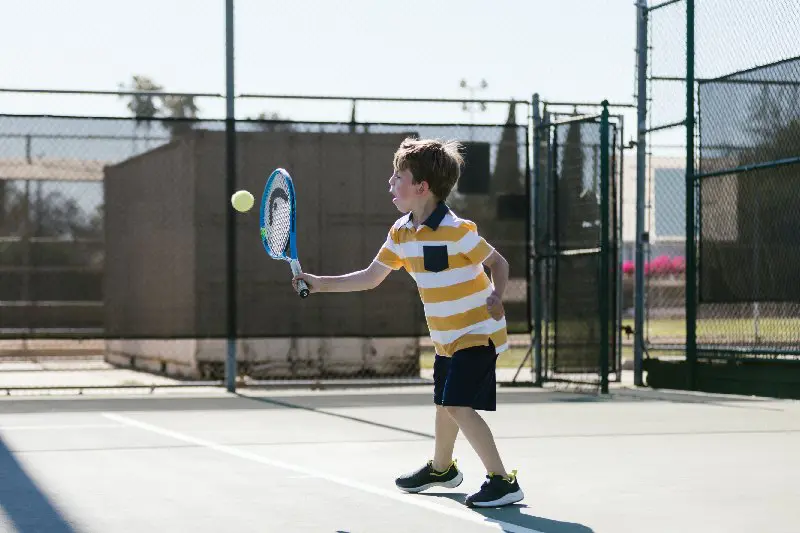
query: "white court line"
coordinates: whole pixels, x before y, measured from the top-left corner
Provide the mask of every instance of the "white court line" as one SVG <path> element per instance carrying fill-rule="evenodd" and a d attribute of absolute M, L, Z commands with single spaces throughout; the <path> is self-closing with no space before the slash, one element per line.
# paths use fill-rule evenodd
<path fill-rule="evenodd" d="M 74 424 L 72 425 L 21 425 L 17 426 L 11 425 L 4 426 L 0 424 L 0 431 L 11 430 L 51 430 L 74 429 L 89 429 L 112 428 L 122 428 L 126 426 L 119 424 Z"/>
<path fill-rule="evenodd" d="M 421 498 L 386 490 L 298 465 L 272 459 L 233 447 L 194 437 L 113 413 L 103 413 L 104 417 L 124 424 L 162 435 L 246 460 L 292 471 L 312 477 L 323 479 L 344 486 L 368 493 L 419 507 L 442 514 L 487 526 L 497 531 L 503 531 L 511 533 L 543 533 L 540 531 L 527 528 L 514 524 L 497 520 L 483 516 L 471 511 L 463 511 L 438 505 Z"/>

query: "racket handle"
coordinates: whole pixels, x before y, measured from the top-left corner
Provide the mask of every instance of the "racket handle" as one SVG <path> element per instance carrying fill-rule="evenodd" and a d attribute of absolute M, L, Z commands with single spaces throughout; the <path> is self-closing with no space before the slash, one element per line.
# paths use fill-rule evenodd
<path fill-rule="evenodd" d="M 306 298 L 309 294 L 309 290 L 306 282 L 302 280 L 297 280 L 297 291 L 301 298 Z M 295 260 L 291 260 L 290 263 L 293 275 L 296 276 L 303 272 L 300 266 L 299 261 Z"/>

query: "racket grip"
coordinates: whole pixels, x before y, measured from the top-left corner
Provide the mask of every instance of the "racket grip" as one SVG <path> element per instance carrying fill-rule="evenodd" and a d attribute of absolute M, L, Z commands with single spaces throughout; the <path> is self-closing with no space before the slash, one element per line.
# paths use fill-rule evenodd
<path fill-rule="evenodd" d="M 297 291 L 301 298 L 306 298 L 309 294 L 309 290 L 307 284 L 302 280 L 297 280 Z M 295 260 L 291 260 L 290 263 L 293 275 L 296 276 L 303 272 L 300 266 L 299 261 Z"/>

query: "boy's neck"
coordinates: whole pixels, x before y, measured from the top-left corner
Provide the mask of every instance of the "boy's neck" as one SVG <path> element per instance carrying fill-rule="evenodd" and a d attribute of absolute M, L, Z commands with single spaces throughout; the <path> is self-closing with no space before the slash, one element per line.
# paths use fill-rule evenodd
<path fill-rule="evenodd" d="M 414 227 L 418 228 L 422 223 L 426 221 L 436 208 L 439 203 L 439 200 L 433 196 L 430 196 L 423 205 L 417 207 L 412 209 L 413 218 L 412 219 Z"/>

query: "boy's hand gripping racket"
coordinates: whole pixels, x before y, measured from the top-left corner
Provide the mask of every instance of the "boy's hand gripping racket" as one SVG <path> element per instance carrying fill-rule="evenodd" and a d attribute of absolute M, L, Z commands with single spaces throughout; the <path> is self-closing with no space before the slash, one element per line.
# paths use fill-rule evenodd
<path fill-rule="evenodd" d="M 295 192 L 292 179 L 286 170 L 278 167 L 268 178 L 262 197 L 259 220 L 261 239 L 265 249 L 272 258 L 288 261 L 295 276 L 302 272 L 297 256 L 295 215 L 296 209 Z M 297 281 L 297 292 L 303 298 L 307 297 L 309 293 L 308 285 L 302 280 Z"/>

